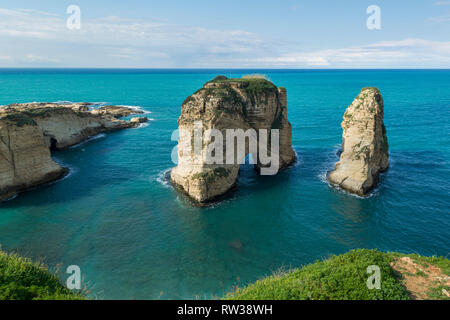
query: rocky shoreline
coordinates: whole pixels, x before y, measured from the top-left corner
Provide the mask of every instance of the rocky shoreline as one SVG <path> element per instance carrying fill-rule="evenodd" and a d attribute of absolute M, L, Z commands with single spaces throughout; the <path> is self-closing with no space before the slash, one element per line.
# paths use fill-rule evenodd
<path fill-rule="evenodd" d="M 90 103 L 72 103 L 68 104 L 48 103 L 23 103 L 0 107 L 0 201 L 8 200 L 19 193 L 62 178 L 69 172 L 51 159 L 51 150 L 62 150 L 78 144 L 100 133 L 138 127 L 141 123 L 146 122 L 147 118 L 134 118 L 129 121 L 122 120 L 118 118 L 144 113 L 142 111 L 120 106 L 106 106 L 96 109 L 92 108 Z"/>

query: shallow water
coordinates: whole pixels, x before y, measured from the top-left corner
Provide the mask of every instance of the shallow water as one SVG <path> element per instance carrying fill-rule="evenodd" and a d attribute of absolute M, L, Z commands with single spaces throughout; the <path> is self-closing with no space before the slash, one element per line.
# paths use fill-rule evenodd
<path fill-rule="evenodd" d="M 244 285 L 283 267 L 300 266 L 328 256 L 361 247 L 392 251 L 415 252 L 427 255 L 448 255 L 450 251 L 450 188 L 448 182 L 450 170 L 450 71 L 341 70 L 337 71 L 206 70 L 15 70 L 0 70 L 0 104 L 36 101 L 85 101 L 138 106 L 151 112 L 149 125 L 133 130 L 110 133 L 54 155 L 55 159 L 72 169 L 70 176 L 56 183 L 23 194 L 0 206 L 0 242 L 4 250 L 14 250 L 33 258 L 42 257 L 49 267 L 79 265 L 93 297 L 102 298 L 151 299 L 208 298 L 220 296 L 235 285 Z M 293 142 L 300 162 L 276 176 L 258 177 L 250 166 L 242 167 L 238 190 L 225 200 L 208 208 L 195 208 L 165 181 L 164 174 L 172 165 L 170 155 L 176 144 L 169 138 L 176 127 L 182 101 L 218 73 L 235 77 L 254 72 L 267 74 L 276 85 L 286 87 L 288 92 L 288 116 L 293 126 Z M 340 123 L 345 109 L 364 86 L 379 86 L 385 101 L 385 121 L 389 141 L 391 166 L 370 198 L 362 199 L 332 188 L 326 183 L 325 176 L 336 161 L 342 134 Z"/>

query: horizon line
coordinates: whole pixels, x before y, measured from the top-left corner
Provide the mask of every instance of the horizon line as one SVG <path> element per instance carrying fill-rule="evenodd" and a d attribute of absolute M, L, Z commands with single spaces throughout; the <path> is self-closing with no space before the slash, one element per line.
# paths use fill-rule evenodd
<path fill-rule="evenodd" d="M 402 67 L 396 68 L 270 68 L 272 67 L 266 68 L 261 67 L 255 68 L 250 68 L 240 67 L 234 68 L 214 67 L 203 68 L 189 67 L 165 67 L 161 68 L 143 67 L 0 67 L 0 70 L 65 70 L 69 69 L 76 70 L 293 70 L 291 71 L 300 70 L 450 70 L 450 67 L 441 67 L 411 68 L 407 67 L 403 68 Z"/>

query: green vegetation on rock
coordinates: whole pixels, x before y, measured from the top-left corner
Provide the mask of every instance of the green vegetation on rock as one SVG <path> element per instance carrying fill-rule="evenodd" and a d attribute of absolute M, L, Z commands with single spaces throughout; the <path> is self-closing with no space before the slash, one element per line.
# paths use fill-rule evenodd
<path fill-rule="evenodd" d="M 229 79 L 223 76 L 219 76 L 214 79 L 209 83 L 238 83 L 242 85 L 245 91 L 254 104 L 254 99 L 256 95 L 263 93 L 272 93 L 276 92 L 277 88 L 273 83 L 269 81 L 262 77 L 256 77 L 234 78 Z"/>
<path fill-rule="evenodd" d="M 72 112 L 72 110 L 68 108 L 64 107 L 48 107 L 44 108 L 31 108 L 20 112 L 30 117 L 43 117 L 47 118 L 50 117 L 55 114 L 60 114 L 68 112 Z"/>
<path fill-rule="evenodd" d="M 56 114 L 75 113 L 79 116 L 83 117 L 87 115 L 87 113 L 81 112 L 75 112 L 69 108 L 63 107 L 46 107 L 42 108 L 30 108 L 23 110 L 16 110 L 10 113 L 1 116 L 0 120 L 6 120 L 20 127 L 27 125 L 37 125 L 33 118 L 48 118 Z"/>
<path fill-rule="evenodd" d="M 225 299 L 246 300 L 254 300 L 258 299 L 267 300 L 365 300 L 402 300 L 411 299 L 411 292 L 408 292 L 402 282 L 402 275 L 390 266 L 399 257 L 410 257 L 419 264 L 438 266 L 447 276 L 450 271 L 450 261 L 444 258 L 430 257 L 422 257 L 418 255 L 407 255 L 399 253 L 383 253 L 376 250 L 360 249 L 341 255 L 333 256 L 327 260 L 315 262 L 300 269 L 296 269 L 287 273 L 275 274 L 259 281 L 244 288 L 237 288 L 234 292 L 228 293 Z M 367 271 L 367 267 L 373 265 L 380 267 L 381 275 L 381 289 L 368 289 L 367 280 L 370 275 Z M 446 286 L 438 285 L 430 291 L 429 297 L 437 299 L 445 299 L 440 292 Z M 415 276 L 420 276 L 419 270 Z"/>
<path fill-rule="evenodd" d="M 42 265 L 35 263 L 28 259 L 22 258 L 15 254 L 10 254 L 0 251 L 0 300 L 81 300 L 86 299 L 80 294 L 75 294 L 63 286 L 55 275 L 53 275 Z"/>
<path fill-rule="evenodd" d="M 363 88 L 362 88 L 361 92 L 368 91 L 377 92 L 375 93 L 380 93 L 379 89 L 376 87 L 365 87 Z"/>
<path fill-rule="evenodd" d="M 0 120 L 4 120 L 14 124 L 20 127 L 24 126 L 25 125 L 36 125 L 36 122 L 31 118 L 27 115 L 19 112 L 17 113 L 13 113 L 7 114 L 1 117 Z"/>
<path fill-rule="evenodd" d="M 194 101 L 194 98 L 191 96 L 187 97 L 183 102 L 182 105 L 184 105 L 192 101 Z"/>
<path fill-rule="evenodd" d="M 203 179 L 207 182 L 212 182 L 216 180 L 217 178 L 228 177 L 230 173 L 228 169 L 221 167 L 217 168 L 213 170 L 211 169 L 207 171 L 198 173 L 193 175 L 192 178 L 195 179 Z"/>
<path fill-rule="evenodd" d="M 215 87 L 203 89 L 205 92 L 205 96 L 209 98 L 214 97 L 218 98 L 225 102 L 232 104 L 237 105 L 243 104 L 243 101 L 239 94 L 232 88 L 229 86 L 225 86 L 221 87 Z"/>

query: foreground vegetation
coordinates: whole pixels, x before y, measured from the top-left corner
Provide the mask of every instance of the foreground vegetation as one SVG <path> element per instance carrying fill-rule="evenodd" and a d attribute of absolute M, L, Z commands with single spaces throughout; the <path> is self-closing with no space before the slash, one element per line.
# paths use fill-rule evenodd
<path fill-rule="evenodd" d="M 450 299 L 446 293 L 450 292 L 450 282 L 448 277 L 450 273 L 450 261 L 444 258 L 430 257 L 424 257 L 417 255 L 408 255 L 397 253 L 383 253 L 376 250 L 360 249 L 341 255 L 335 256 L 323 261 L 318 261 L 300 269 L 296 269 L 286 273 L 279 273 L 258 281 L 245 288 L 238 288 L 233 292 L 228 293 L 225 299 L 248 300 L 303 300 L 307 299 L 318 300 L 398 300 L 421 299 Z M 367 272 L 367 266 L 375 265 L 380 268 L 381 280 L 381 289 L 367 289 L 367 279 L 371 276 Z"/>
<path fill-rule="evenodd" d="M 81 295 L 73 293 L 62 285 L 56 276 L 51 274 L 44 266 L 32 262 L 28 259 L 22 258 L 15 254 L 8 254 L 0 251 L 0 300 L 79 300 L 85 298 Z"/>
<path fill-rule="evenodd" d="M 425 257 L 415 254 L 383 253 L 376 250 L 360 249 L 341 255 L 333 256 L 327 260 L 315 262 L 300 269 L 296 269 L 289 272 L 279 272 L 271 276 L 258 281 L 245 288 L 237 288 L 232 292 L 228 293 L 225 299 L 244 300 L 394 300 L 425 299 L 450 299 L 450 259 L 435 257 Z M 84 295 L 72 292 L 63 286 L 56 276 L 52 274 L 43 266 L 13 254 L 8 254 L 0 251 L 0 300 L 74 300 L 85 299 Z M 380 268 L 381 282 L 381 289 L 367 289 L 367 279 L 372 275 L 367 272 L 367 267 L 375 265 Z"/>

